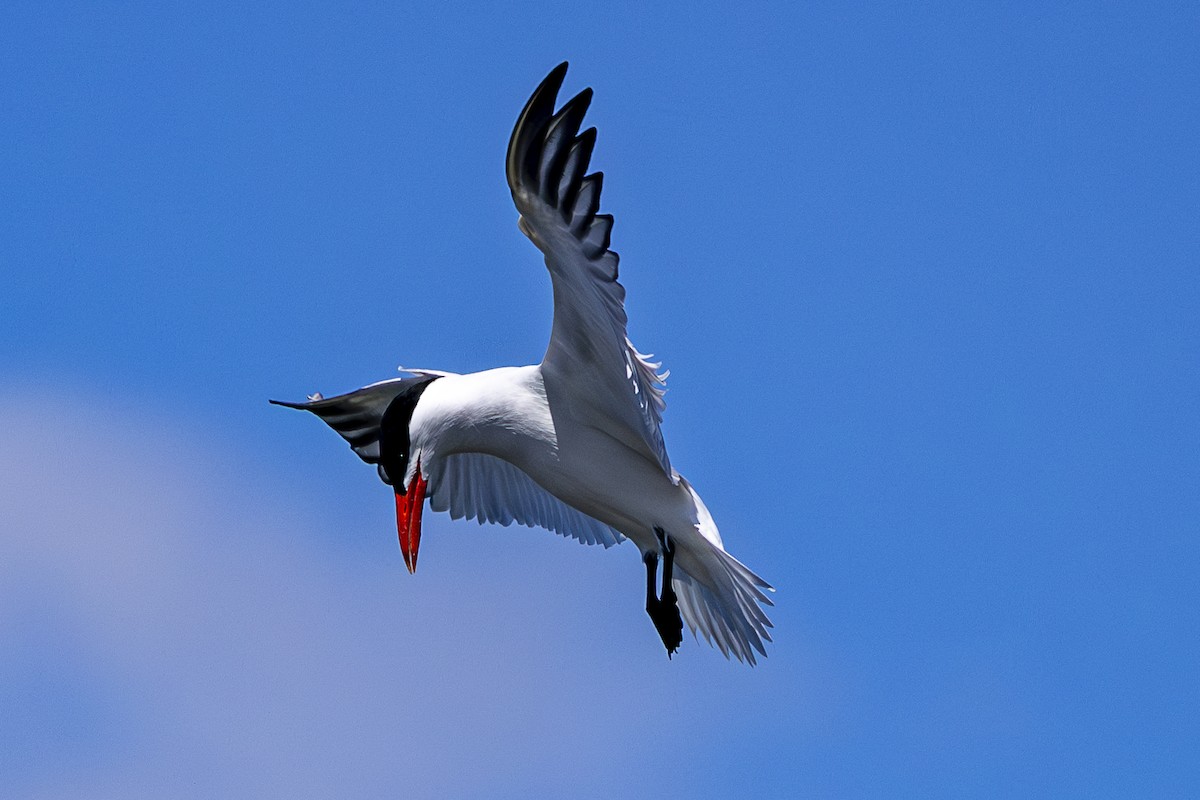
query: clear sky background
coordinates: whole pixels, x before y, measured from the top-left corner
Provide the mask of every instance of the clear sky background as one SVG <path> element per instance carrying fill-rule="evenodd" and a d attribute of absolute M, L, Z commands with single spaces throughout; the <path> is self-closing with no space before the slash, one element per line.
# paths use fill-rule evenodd
<path fill-rule="evenodd" d="M 1197 739 L 1200 344 L 1200 15 L 1195 4 L 1130 3 L 726 5 L 418 4 L 6 4 L 0 15 L 0 795 L 7 797 L 982 797 L 1186 796 L 1200 791 Z M 550 328 L 550 285 L 535 249 L 519 233 L 503 174 L 504 146 L 519 108 L 546 71 L 570 59 L 566 92 L 594 86 L 593 123 L 635 343 L 672 369 L 665 433 L 673 461 L 702 492 L 732 552 L 777 586 L 776 645 L 754 670 L 690 639 L 670 662 L 642 608 L 643 570 L 631 545 L 604 552 L 531 529 L 487 527 L 430 515 L 416 577 L 403 569 L 388 491 L 320 421 L 265 403 L 353 389 L 406 365 L 464 371 L 539 360 Z"/>

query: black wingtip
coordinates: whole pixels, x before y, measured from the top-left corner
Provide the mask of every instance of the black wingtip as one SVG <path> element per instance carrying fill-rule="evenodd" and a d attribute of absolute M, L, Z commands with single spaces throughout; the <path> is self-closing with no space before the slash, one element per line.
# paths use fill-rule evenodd
<path fill-rule="evenodd" d="M 306 404 L 283 401 L 273 399 L 269 399 L 270 404 L 301 410 L 306 410 Z"/>
<path fill-rule="evenodd" d="M 566 102 L 556 115 L 556 117 L 564 117 L 569 115 L 581 122 L 594 96 L 594 90 L 590 87 L 586 87 L 576 95 Z M 573 137 L 577 130 L 577 124 L 576 129 L 572 133 Z"/>
<path fill-rule="evenodd" d="M 520 166 L 526 150 L 539 129 L 554 114 L 554 106 L 568 68 L 568 62 L 564 61 L 551 70 L 530 96 L 515 124 L 509 144 L 506 170 L 510 185 L 514 187 L 518 184 Z"/>
<path fill-rule="evenodd" d="M 544 200 L 556 207 L 559 202 L 560 184 L 565 166 L 593 96 L 593 91 L 590 87 L 584 89 L 564 104 L 545 126 L 545 133 L 538 136 L 540 140 L 532 143 L 526 156 L 524 181 L 534 180 L 532 188 L 538 191 Z"/>

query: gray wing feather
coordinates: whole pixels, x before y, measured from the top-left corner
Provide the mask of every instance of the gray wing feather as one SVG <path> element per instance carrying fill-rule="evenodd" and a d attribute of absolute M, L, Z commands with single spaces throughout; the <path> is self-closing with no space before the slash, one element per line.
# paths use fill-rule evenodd
<path fill-rule="evenodd" d="M 405 387 L 411 379 L 396 378 L 375 383 L 349 393 L 329 398 L 319 398 L 300 403 L 272 400 L 273 404 L 312 412 L 318 416 L 346 440 L 357 455 L 369 464 L 379 464 L 379 430 L 381 418 L 390 403 Z"/>

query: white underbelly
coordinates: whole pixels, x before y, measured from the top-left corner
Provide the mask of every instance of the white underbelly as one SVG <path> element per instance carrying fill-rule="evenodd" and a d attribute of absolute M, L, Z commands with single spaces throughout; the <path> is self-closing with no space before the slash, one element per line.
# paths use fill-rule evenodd
<path fill-rule="evenodd" d="M 546 490 L 567 504 L 621 532 L 644 550 L 657 547 L 654 528 L 659 527 L 669 532 L 694 525 L 691 498 L 683 488 L 673 483 L 658 464 L 627 448 L 612 437 L 590 428 L 579 428 L 566 437 L 560 434 L 557 450 L 552 454 L 535 455 L 515 464 Z"/>

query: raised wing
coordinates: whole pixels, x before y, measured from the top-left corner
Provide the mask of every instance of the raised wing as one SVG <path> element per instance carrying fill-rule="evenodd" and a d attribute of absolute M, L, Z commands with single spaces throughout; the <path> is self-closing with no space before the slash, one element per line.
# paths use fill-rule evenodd
<path fill-rule="evenodd" d="M 600 544 L 607 548 L 624 541 L 624 536 L 608 526 L 568 506 L 549 494 L 518 468 L 503 460 L 480 453 L 460 453 L 440 459 L 433 465 L 428 476 L 430 508 L 435 511 L 448 511 L 453 519 L 466 518 L 508 526 L 514 522 L 530 527 L 541 527 L 588 544 Z"/>
<path fill-rule="evenodd" d="M 595 128 L 579 131 L 593 92 L 587 88 L 555 112 L 554 105 L 568 66 L 565 62 L 554 69 L 532 95 L 518 119 L 508 146 L 507 179 L 520 216 L 519 227 L 544 254 L 554 291 L 554 318 L 551 339 L 541 367 L 548 387 L 564 393 L 574 407 L 587 411 L 589 418 L 606 422 L 605 431 L 655 461 L 675 481 L 660 429 L 666 373 L 658 374 L 659 366 L 637 351 L 626 335 L 625 289 L 618 281 L 618 255 L 609 249 L 613 216 L 598 213 L 603 173 L 586 174 L 596 137 Z"/>

